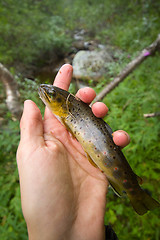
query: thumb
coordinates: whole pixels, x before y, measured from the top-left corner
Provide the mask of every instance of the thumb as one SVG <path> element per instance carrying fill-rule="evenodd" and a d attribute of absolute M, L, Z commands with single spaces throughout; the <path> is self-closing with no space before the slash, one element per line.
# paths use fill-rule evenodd
<path fill-rule="evenodd" d="M 24 108 L 22 116 L 20 123 L 21 135 L 21 141 L 24 141 L 28 143 L 30 142 L 32 145 L 34 142 L 34 145 L 44 144 L 43 131 L 43 123 L 41 113 L 39 109 L 36 105 L 35 103 L 30 100 L 26 100 L 24 103 Z"/>

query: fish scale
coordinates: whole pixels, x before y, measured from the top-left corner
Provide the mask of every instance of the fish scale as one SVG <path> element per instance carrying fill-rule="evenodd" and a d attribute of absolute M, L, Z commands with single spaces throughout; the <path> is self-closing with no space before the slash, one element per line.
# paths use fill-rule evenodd
<path fill-rule="evenodd" d="M 79 99 L 68 92 L 57 87 L 51 85 L 41 84 L 39 89 L 39 93 L 40 97 L 45 104 L 59 119 L 62 123 L 72 134 L 79 142 L 82 146 L 85 152 L 87 153 L 88 159 L 92 164 L 100 169 L 106 176 L 110 184 L 118 195 L 120 196 L 126 193 L 130 200 L 133 207 L 138 214 L 142 215 L 148 211 L 160 206 L 160 204 L 150 196 L 140 187 L 139 183 L 141 180 L 133 171 L 122 152 L 120 147 L 116 146 L 112 138 L 112 130 L 108 124 L 101 119 L 96 117 L 92 112 L 91 108 L 87 104 L 83 102 Z"/>

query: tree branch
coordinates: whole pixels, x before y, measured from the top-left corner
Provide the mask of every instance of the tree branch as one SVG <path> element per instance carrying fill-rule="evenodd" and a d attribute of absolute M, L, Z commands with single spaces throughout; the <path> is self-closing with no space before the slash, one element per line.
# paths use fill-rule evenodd
<path fill-rule="evenodd" d="M 10 72 L 9 72 L 7 68 L 5 68 L 0 62 L 0 80 L 2 81 L 5 88 L 6 94 L 6 103 L 9 110 L 12 114 L 17 120 L 21 120 L 20 119 L 22 112 L 22 107 L 19 101 L 19 96 L 17 84 Z"/>
<path fill-rule="evenodd" d="M 160 112 L 154 112 L 156 113 L 151 113 L 143 114 L 144 117 L 147 118 L 155 117 L 160 116 Z"/>
<path fill-rule="evenodd" d="M 159 49 L 160 49 L 160 33 L 157 38 L 153 43 L 143 50 L 142 51 L 142 52 L 123 69 L 121 73 L 110 82 L 97 96 L 94 101 L 99 101 L 103 99 L 106 95 L 116 87 L 117 87 L 119 83 L 123 81 L 134 69 L 148 57 L 152 55 Z"/>

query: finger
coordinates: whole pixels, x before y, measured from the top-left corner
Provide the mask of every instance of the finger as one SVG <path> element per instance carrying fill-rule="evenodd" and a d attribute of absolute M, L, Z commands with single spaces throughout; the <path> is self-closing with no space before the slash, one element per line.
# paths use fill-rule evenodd
<path fill-rule="evenodd" d="M 122 130 L 117 130 L 119 131 L 115 131 L 113 134 L 113 140 L 115 144 L 123 148 L 123 147 L 127 146 L 130 142 L 130 136 L 126 132 Z"/>
<path fill-rule="evenodd" d="M 39 109 L 36 105 L 35 103 L 30 100 L 26 100 L 24 103 L 24 108 L 20 124 L 21 134 L 21 140 L 27 140 L 27 142 L 34 142 L 35 144 L 44 143 L 43 134 L 43 125 L 41 113 Z"/>
<path fill-rule="evenodd" d="M 82 100 L 84 102 L 88 104 L 90 104 L 92 102 L 96 95 L 95 91 L 91 88 L 87 87 L 79 89 L 76 95 L 76 96 Z"/>
<path fill-rule="evenodd" d="M 92 111 L 96 117 L 101 118 L 105 117 L 105 116 L 108 112 L 108 108 L 104 103 L 100 102 L 97 102 L 93 104 L 92 107 Z"/>
<path fill-rule="evenodd" d="M 49 133 L 57 128 L 58 128 L 58 129 L 62 127 L 62 124 L 60 122 L 52 112 L 46 107 L 44 117 L 43 124 L 44 122 L 44 133 Z"/>
<path fill-rule="evenodd" d="M 88 104 L 90 104 L 94 99 L 96 95 L 95 91 L 91 88 L 87 87 L 80 89 L 79 90 L 76 95 L 78 97 L 84 102 Z M 95 116 L 101 118 L 102 118 L 107 114 L 108 110 L 107 106 L 103 103 L 101 102 L 97 102 L 92 105 L 92 110 Z"/>
<path fill-rule="evenodd" d="M 56 118 L 49 108 L 47 107 L 45 107 L 44 117 L 44 121 L 48 119 L 49 118 L 50 119 L 55 118 L 56 120 Z"/>
<path fill-rule="evenodd" d="M 58 72 L 54 81 L 54 84 L 53 85 L 63 89 L 66 90 L 70 89 L 69 88 L 70 83 L 72 78 L 73 69 L 71 65 L 70 64 L 66 64 L 62 66 Z"/>
<path fill-rule="evenodd" d="M 64 64 L 60 69 L 57 74 L 54 81 L 53 85 L 63 89 L 66 90 L 68 90 L 72 77 L 73 69 L 71 65 L 69 64 Z M 45 112 L 44 117 L 45 120 L 50 118 L 53 115 L 48 108 L 45 108 Z"/>

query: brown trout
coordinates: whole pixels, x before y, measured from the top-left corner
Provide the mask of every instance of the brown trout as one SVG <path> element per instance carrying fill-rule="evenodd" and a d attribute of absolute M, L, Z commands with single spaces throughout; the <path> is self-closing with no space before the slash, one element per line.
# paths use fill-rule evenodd
<path fill-rule="evenodd" d="M 117 194 L 120 196 L 127 194 L 133 207 L 138 214 L 141 215 L 145 214 L 148 210 L 152 210 L 160 206 L 160 204 L 144 191 L 139 185 L 139 183 L 141 180 L 133 171 L 122 152 L 120 148 L 113 142 L 112 135 L 112 130 L 108 124 L 101 119 L 96 117 L 92 112 L 91 108 L 85 103 L 79 99 L 68 92 L 57 87 L 50 85 L 42 84 L 39 89 L 39 93 L 40 97 L 45 104 L 60 120 L 66 127 L 76 138 L 82 146 L 84 150 L 87 154 L 90 162 L 97 166 L 106 176 L 110 184 Z"/>

